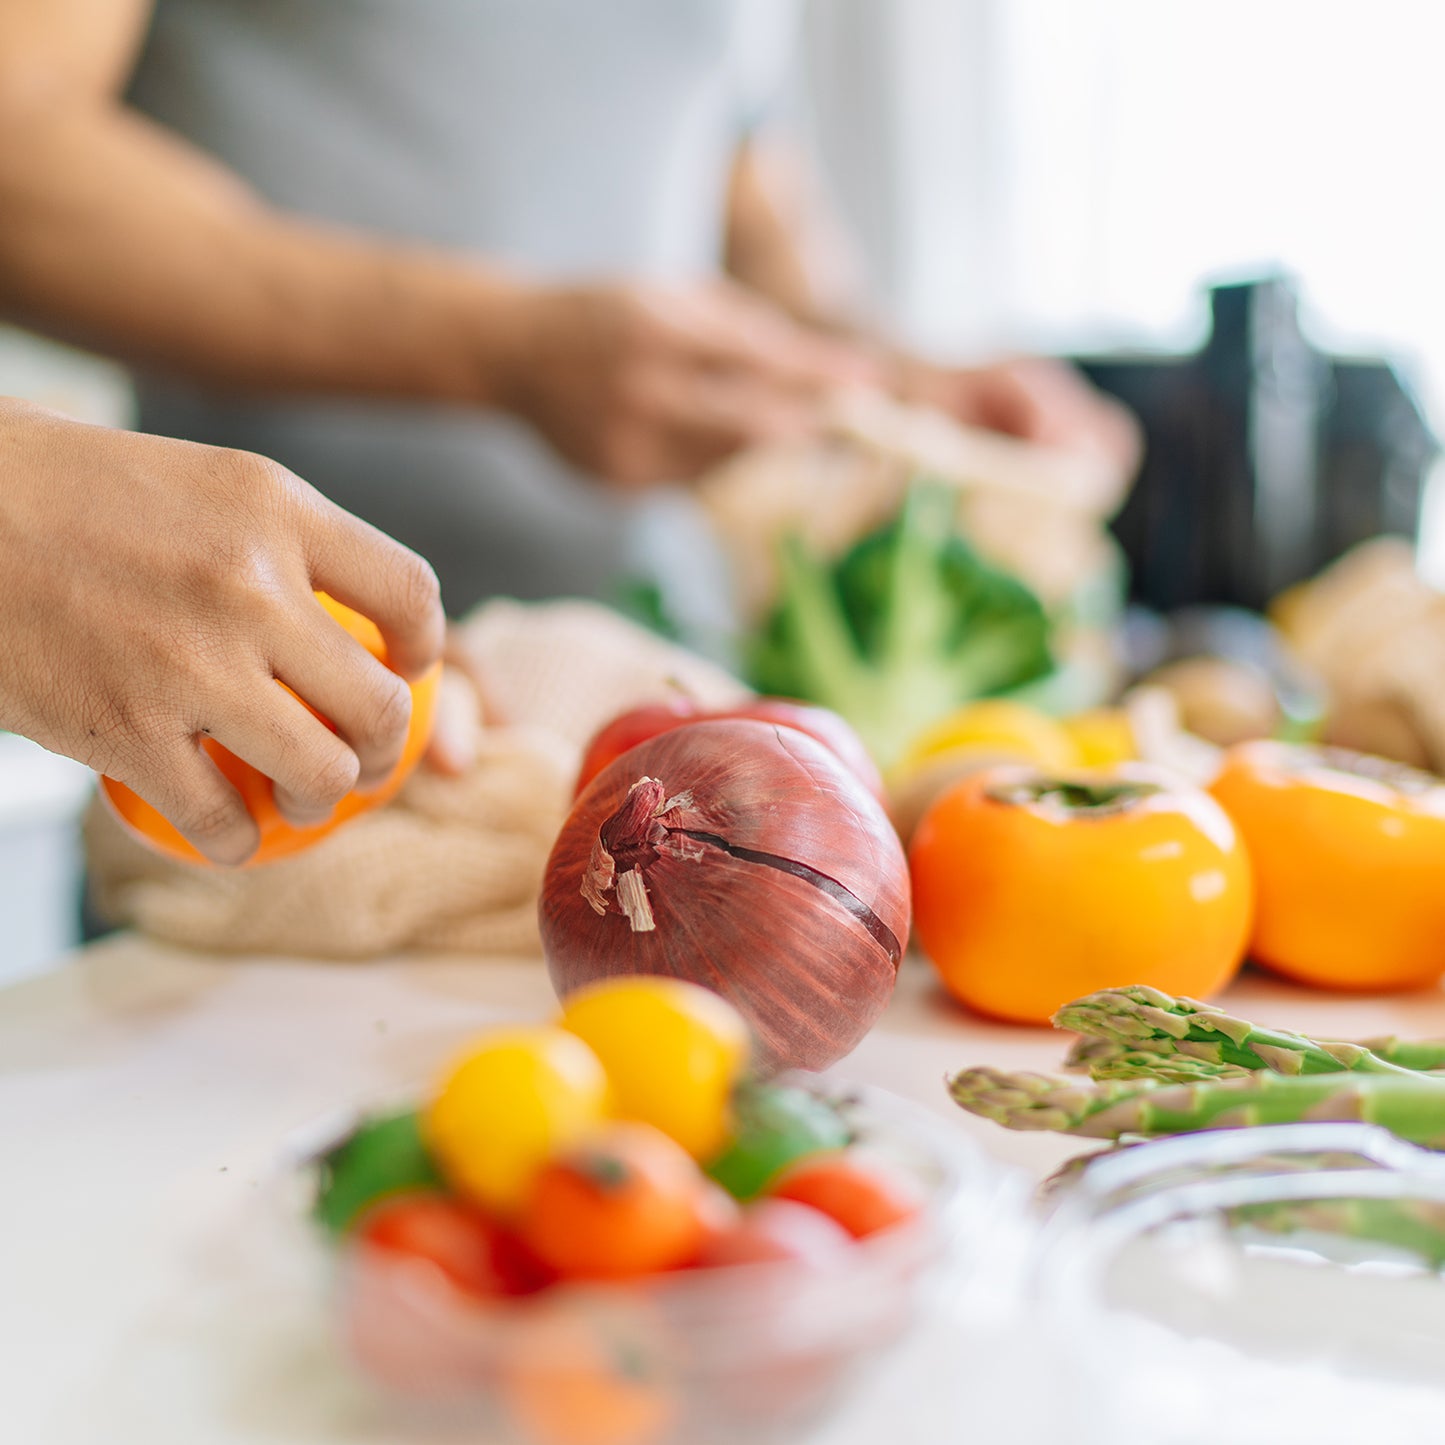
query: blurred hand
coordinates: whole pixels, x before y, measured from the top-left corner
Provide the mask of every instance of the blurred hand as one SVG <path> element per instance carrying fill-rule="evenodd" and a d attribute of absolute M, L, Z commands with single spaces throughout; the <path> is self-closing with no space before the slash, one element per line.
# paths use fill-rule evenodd
<path fill-rule="evenodd" d="M 200 745 L 210 736 L 275 781 L 278 806 L 296 824 L 320 821 L 349 790 L 382 782 L 400 755 L 410 716 L 409 688 L 330 618 L 312 594 L 323 590 L 377 622 L 400 673 L 414 677 L 439 655 L 444 623 L 434 574 L 422 559 L 334 505 L 282 467 L 254 455 L 86 426 L 20 403 L 0 402 L 0 627 L 7 645 L 0 675 L 0 724 L 123 781 L 167 816 L 198 849 L 218 863 L 241 864 L 257 846 L 256 824 Z M 337 726 L 334 734 L 277 683 L 278 679 Z"/>
<path fill-rule="evenodd" d="M 901 362 L 898 390 L 903 399 L 937 407 L 962 422 L 1050 446 L 1100 455 L 1131 476 L 1142 457 L 1142 433 L 1131 411 L 1091 385 L 1075 368 L 1055 360 L 1023 357 L 979 368 L 944 368 L 909 360 Z"/>
<path fill-rule="evenodd" d="M 859 348 L 800 326 L 761 298 L 730 282 L 713 282 L 689 287 L 630 284 L 541 289 L 522 293 L 515 345 L 502 391 L 508 407 L 532 424 L 562 456 L 623 489 L 691 479 L 745 446 L 808 433 L 820 425 L 819 399 L 835 387 L 878 380 L 878 367 Z"/>

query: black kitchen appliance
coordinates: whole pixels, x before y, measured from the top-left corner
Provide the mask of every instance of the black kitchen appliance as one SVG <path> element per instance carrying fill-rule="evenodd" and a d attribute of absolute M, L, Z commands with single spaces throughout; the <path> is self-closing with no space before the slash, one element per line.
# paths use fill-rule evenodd
<path fill-rule="evenodd" d="M 1211 288 L 1212 331 L 1206 343 L 1192 355 L 1103 355 L 1074 358 L 1089 377 L 1132 407 L 1145 427 L 1148 454 L 1133 494 L 1115 525 L 1131 565 L 1134 600 L 1164 612 L 1199 603 L 1261 607 L 1283 588 L 1318 571 L 1353 544 L 1384 532 L 1415 536 L 1426 477 L 1440 448 L 1405 380 L 1387 358 L 1331 356 L 1315 347 L 1300 328 L 1295 287 L 1282 275 Z"/>

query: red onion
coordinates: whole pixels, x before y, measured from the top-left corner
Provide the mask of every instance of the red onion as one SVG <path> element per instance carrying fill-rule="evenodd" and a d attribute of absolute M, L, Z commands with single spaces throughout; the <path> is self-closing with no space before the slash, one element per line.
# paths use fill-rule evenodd
<path fill-rule="evenodd" d="M 752 720 L 691 722 L 640 744 L 608 766 L 579 797 L 549 857 L 540 906 L 542 940 L 552 981 L 561 995 L 604 976 L 643 973 L 680 977 L 707 986 L 737 1005 L 753 1026 L 759 1067 L 822 1069 L 851 1050 L 881 1014 L 891 994 L 910 921 L 907 863 L 896 834 L 876 798 L 828 748 L 795 729 Z"/>

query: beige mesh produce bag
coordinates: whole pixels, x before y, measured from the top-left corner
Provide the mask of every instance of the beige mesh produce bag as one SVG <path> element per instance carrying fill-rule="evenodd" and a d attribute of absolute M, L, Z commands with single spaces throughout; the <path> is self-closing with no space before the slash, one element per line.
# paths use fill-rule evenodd
<path fill-rule="evenodd" d="M 674 696 L 679 687 L 704 705 L 726 706 L 747 693 L 738 680 L 594 604 L 571 600 L 531 605 L 499 600 L 482 606 L 458 631 L 457 648 L 484 691 L 488 724 L 479 730 L 477 763 L 460 778 L 446 778 L 421 767 L 390 806 L 356 820 L 299 856 L 255 869 L 232 872 L 171 863 L 135 840 L 99 801 L 90 809 L 85 831 L 93 897 L 103 916 L 169 942 L 206 950 L 358 958 L 402 950 L 443 950 L 495 955 L 537 954 L 536 905 L 545 859 L 568 808 L 581 749 L 595 730 L 621 710 Z"/>
<path fill-rule="evenodd" d="M 1118 550 L 1106 524 L 1127 496 L 1129 477 L 1105 457 L 1044 447 L 958 423 L 933 410 L 900 404 L 874 392 L 842 393 L 833 400 L 829 441 L 802 440 L 744 452 L 703 479 L 697 490 L 700 505 L 727 556 L 743 617 L 755 619 L 766 611 L 776 592 L 776 544 L 781 535 L 795 533 L 826 556 L 834 556 L 896 511 L 912 478 L 919 475 L 958 487 L 961 530 L 986 558 L 1019 576 L 1048 606 L 1063 603 L 1118 567 Z"/>

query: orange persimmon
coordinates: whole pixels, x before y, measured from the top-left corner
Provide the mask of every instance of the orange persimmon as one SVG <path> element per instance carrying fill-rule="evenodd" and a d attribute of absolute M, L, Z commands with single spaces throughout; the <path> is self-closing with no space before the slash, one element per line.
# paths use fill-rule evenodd
<path fill-rule="evenodd" d="M 1402 990 L 1429 985 L 1445 975 L 1445 785 L 1439 778 L 1388 761 L 1342 750 L 1261 741 L 1240 744 L 1229 752 L 1211 791 L 1235 822 L 1253 860 L 1257 899 L 1251 956 L 1262 965 L 1309 985 L 1344 990 Z"/>
<path fill-rule="evenodd" d="M 258 827 L 261 841 L 246 867 L 263 864 L 303 850 L 354 817 L 391 800 L 421 757 L 430 738 L 441 666 L 437 662 L 411 684 L 412 715 L 402 755 L 389 777 L 380 785 L 365 792 L 353 791 L 338 803 L 329 818 L 318 824 L 299 828 L 284 820 L 276 805 L 272 780 L 213 740 L 207 738 L 202 744 L 227 779 L 238 789 Z M 125 785 L 109 777 L 101 777 L 101 790 L 119 817 L 147 844 L 171 857 L 191 864 L 210 863 L 160 812 Z M 331 616 L 381 662 L 387 661 L 384 640 L 374 623 L 320 591 L 315 596 Z"/>
<path fill-rule="evenodd" d="M 1136 983 L 1205 998 L 1228 982 L 1242 962 L 1250 925 L 1252 890 L 1249 860 L 1228 815 L 1204 792 L 1142 765 L 1125 765 L 1112 772 L 1056 777 L 1025 767 L 1002 767 L 966 778 L 938 799 L 921 821 L 909 847 L 916 938 L 952 994 L 979 1012 L 1010 1021 L 1044 1024 L 1062 1004 L 1097 989 Z"/>

